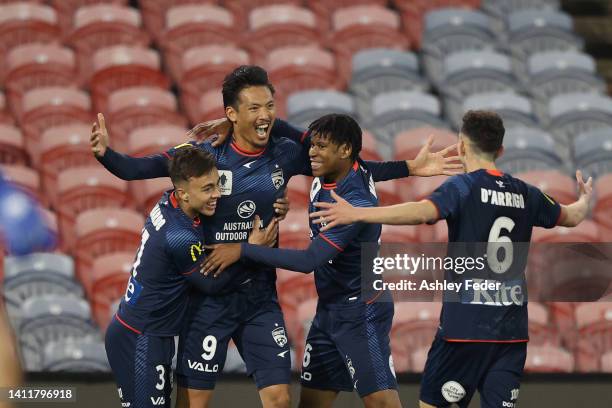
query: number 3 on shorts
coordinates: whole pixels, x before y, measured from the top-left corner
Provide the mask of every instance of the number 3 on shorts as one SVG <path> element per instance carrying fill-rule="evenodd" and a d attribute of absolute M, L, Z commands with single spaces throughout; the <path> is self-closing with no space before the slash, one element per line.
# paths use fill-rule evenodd
<path fill-rule="evenodd" d="M 202 345 L 204 352 L 201 356 L 204 360 L 209 361 L 214 357 L 216 350 L 217 344 L 217 340 L 214 336 L 210 335 L 207 335 L 203 340 L 203 341 Z"/>
<path fill-rule="evenodd" d="M 164 390 L 165 384 L 165 367 L 162 365 L 156 365 L 156 370 L 159 375 L 159 379 L 160 383 L 156 383 L 155 388 L 160 391 Z"/>

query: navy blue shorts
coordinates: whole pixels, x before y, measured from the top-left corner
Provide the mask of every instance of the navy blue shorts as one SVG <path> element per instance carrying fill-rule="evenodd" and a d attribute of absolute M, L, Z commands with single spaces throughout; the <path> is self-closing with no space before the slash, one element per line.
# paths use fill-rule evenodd
<path fill-rule="evenodd" d="M 423 376 L 420 395 L 422 401 L 437 407 L 447 407 L 454 403 L 463 408 L 468 406 L 476 390 L 480 392 L 481 402 L 481 408 L 496 408 L 503 407 L 512 408 L 516 406 L 520 387 L 520 379 L 522 375 L 526 358 L 526 342 L 516 343 L 448 342 L 436 335 L 428 355 Z"/>
<path fill-rule="evenodd" d="M 172 389 L 171 361 L 175 351 L 174 338 L 139 334 L 121 324 L 115 315 L 107 330 L 105 337 L 105 345 L 107 356 L 117 384 L 120 399 L 123 407 L 171 407 L 170 397 Z"/>
<path fill-rule="evenodd" d="M 392 302 L 383 302 L 368 304 L 359 301 L 354 303 L 336 304 L 319 304 L 311 327 L 307 337 L 301 375 L 301 384 L 306 387 L 320 390 L 351 391 L 355 388 L 362 398 L 374 392 L 389 389 L 396 389 L 397 385 L 391 352 L 389 335 L 392 323 L 394 308 Z"/>
<path fill-rule="evenodd" d="M 254 286 L 221 296 L 192 296 L 189 311 L 179 341 L 177 364 L 177 381 L 179 386 L 192 389 L 209 390 L 213 389 L 225 363 L 229 340 L 233 339 L 239 352 L 246 363 L 247 375 L 254 377 L 258 389 L 279 384 L 289 384 L 291 379 L 291 357 L 282 312 L 273 289 L 263 294 Z"/>

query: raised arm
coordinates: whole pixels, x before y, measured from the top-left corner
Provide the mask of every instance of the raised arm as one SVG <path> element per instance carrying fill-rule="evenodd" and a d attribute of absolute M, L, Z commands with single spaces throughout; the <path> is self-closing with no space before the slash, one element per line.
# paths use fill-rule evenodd
<path fill-rule="evenodd" d="M 98 113 L 98 122 L 94 122 L 90 139 L 91 148 L 96 158 L 106 169 L 119 178 L 126 180 L 132 180 L 147 179 L 161 177 L 168 177 L 168 172 L 167 165 L 168 157 L 162 154 L 154 155 L 140 158 L 136 158 L 116 152 L 109 147 L 109 136 L 105 124 L 104 114 Z"/>
<path fill-rule="evenodd" d="M 584 182 L 581 171 L 579 169 L 576 173 L 576 177 L 578 188 L 579 196 L 578 200 L 571 204 L 567 205 L 561 205 L 561 213 L 558 225 L 568 227 L 574 227 L 581 223 L 586 217 L 588 213 L 592 192 L 592 177 L 589 177 L 586 183 Z"/>

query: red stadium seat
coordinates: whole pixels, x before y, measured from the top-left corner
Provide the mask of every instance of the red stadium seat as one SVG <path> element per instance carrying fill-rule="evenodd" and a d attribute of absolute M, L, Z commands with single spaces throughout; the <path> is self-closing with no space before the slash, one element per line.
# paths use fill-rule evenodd
<path fill-rule="evenodd" d="M 377 195 L 379 200 L 379 205 L 384 206 L 397 204 L 402 202 L 401 198 L 399 194 L 398 182 L 395 180 L 389 180 L 382 182 L 377 182 L 375 186 Z"/>
<path fill-rule="evenodd" d="M 0 91 L 0 123 L 10 125 L 14 124 L 14 120 L 12 116 L 7 110 L 6 102 L 4 94 Z"/>
<path fill-rule="evenodd" d="M 607 352 L 612 350 L 612 302 L 581 303 L 576 309 L 576 323 L 578 330 L 578 336 L 576 356 L 577 369 L 581 371 L 598 371 L 600 368 L 600 356 Z"/>
<path fill-rule="evenodd" d="M 93 63 L 94 73 L 90 81 L 90 86 L 96 111 L 107 111 L 107 99 L 111 93 L 119 89 L 136 86 L 151 86 L 168 89 L 170 83 L 168 79 L 160 70 L 160 55 L 153 50 L 134 46 L 115 46 L 102 49 L 94 54 L 94 59 Z"/>
<path fill-rule="evenodd" d="M 89 139 L 91 129 L 91 125 L 83 124 L 74 124 L 49 128 L 42 135 L 40 143 L 36 145 L 36 149 L 31 149 L 32 157 L 34 161 L 39 163 L 43 187 L 46 195 L 51 198 L 53 193 L 57 190 L 56 184 L 58 173 L 68 168 L 89 165 L 99 165 L 91 151 Z"/>
<path fill-rule="evenodd" d="M 74 15 L 74 25 L 66 42 L 77 50 L 81 78 L 86 79 L 90 77 L 92 70 L 92 56 L 99 50 L 103 48 L 118 45 L 129 45 L 146 47 L 151 41 L 148 35 L 142 28 L 140 13 L 136 9 L 122 5 L 106 4 L 95 4 L 88 6 L 84 6 L 78 9 Z"/>
<path fill-rule="evenodd" d="M 41 208 L 42 214 L 43 214 L 43 218 L 46 223 L 47 227 L 52 231 L 55 236 L 59 236 L 59 224 L 56 213 L 46 208 Z"/>
<path fill-rule="evenodd" d="M 313 274 L 307 274 L 296 272 L 285 272 L 288 273 L 293 273 L 295 277 L 278 284 L 278 291 L 280 303 L 283 305 L 283 310 L 288 309 L 294 311 L 297 318 L 297 311 L 300 304 L 310 299 L 315 299 L 317 296 Z M 296 318 L 291 320 L 295 322 Z"/>
<path fill-rule="evenodd" d="M 394 160 L 405 160 L 414 159 L 430 135 L 434 136 L 434 141 L 430 151 L 435 152 L 439 151 L 451 145 L 456 144 L 458 140 L 456 134 L 449 130 L 429 127 L 421 127 L 402 132 L 396 135 L 394 139 Z M 453 150 L 452 154 L 456 154 Z"/>
<path fill-rule="evenodd" d="M 22 45 L 14 48 L 8 53 L 6 61 L 7 74 L 5 81 L 8 99 L 15 114 L 19 119 L 22 99 L 24 93 L 35 88 L 51 86 L 58 86 L 67 87 L 76 84 L 77 69 L 73 50 L 54 44 L 42 44 L 36 43 Z"/>
<path fill-rule="evenodd" d="M 67 35 L 73 27 L 73 21 L 75 12 L 80 8 L 86 6 L 103 3 L 105 4 L 126 5 L 128 4 L 128 0 L 50 0 L 49 3 L 54 7 L 58 14 L 59 23 L 61 30 L 64 35 Z"/>
<path fill-rule="evenodd" d="M 412 352 L 410 356 L 410 371 L 420 373 L 424 371 L 425 366 L 427 359 L 427 357 L 430 347 L 420 347 L 420 348 Z M 396 371 L 401 372 L 397 367 L 396 363 Z"/>
<path fill-rule="evenodd" d="M 301 210 L 296 208 L 288 212 L 286 218 L 280 224 L 279 229 L 280 246 L 284 248 L 289 248 L 304 249 L 309 245 L 310 241 L 309 237 L 310 233 L 308 213 L 305 208 Z"/>
<path fill-rule="evenodd" d="M 238 45 L 239 39 L 234 26 L 235 22 L 234 18 L 230 11 L 219 6 L 206 4 L 188 4 L 172 7 L 167 11 L 166 20 L 166 27 L 163 35 L 159 41 L 164 52 L 173 78 L 178 79 L 180 75 L 180 67 L 183 55 L 188 49 L 199 46 L 216 45 L 226 46 L 231 45 Z"/>
<path fill-rule="evenodd" d="M 142 12 L 145 28 L 146 26 L 148 32 L 158 41 L 163 35 L 166 24 L 166 15 L 168 10 L 174 6 L 187 5 L 187 4 L 198 5 L 205 3 L 210 4 L 218 4 L 219 0 L 147 0 L 139 3 Z"/>
<path fill-rule="evenodd" d="M 415 177 L 412 181 L 410 190 L 412 191 L 412 200 L 418 201 L 426 198 L 430 196 L 439 186 L 445 182 L 449 178 L 446 176 L 434 176 L 432 177 Z"/>
<path fill-rule="evenodd" d="M 191 48 L 184 52 L 182 56 L 179 79 L 181 91 L 197 94 L 213 89 L 221 88 L 224 77 L 237 66 L 250 64 L 250 59 L 249 54 L 244 50 L 231 46 L 212 45 Z"/>
<path fill-rule="evenodd" d="M 307 176 L 300 176 L 302 175 L 292 177 L 287 186 L 288 196 L 290 203 L 291 207 L 291 211 L 301 209 L 307 209 L 309 204 L 310 197 L 310 191 L 312 183 L 312 178 Z"/>
<path fill-rule="evenodd" d="M 29 43 L 49 43 L 58 40 L 60 32 L 56 12 L 49 6 L 34 3 L 16 2 L 4 5 L 0 5 L 0 81 L 4 80 L 4 75 L 5 71 L 4 62 L 7 53 L 13 48 L 17 46 Z"/>
<path fill-rule="evenodd" d="M 157 125 L 172 125 L 182 127 L 187 127 L 187 121 L 177 110 L 178 106 L 175 95 L 169 91 L 154 87 L 140 87 L 123 88 L 114 92 L 108 98 L 108 109 L 110 120 L 110 132 L 113 136 L 113 140 L 121 150 L 126 149 L 128 142 L 128 135 L 134 130 L 141 127 Z"/>
<path fill-rule="evenodd" d="M 601 359 L 601 371 L 607 373 L 612 373 L 612 350 L 603 355 Z"/>
<path fill-rule="evenodd" d="M 402 225 L 382 225 L 381 240 L 385 244 L 390 243 L 413 243 L 420 242 L 418 231 L 416 226 Z"/>
<path fill-rule="evenodd" d="M 126 181 L 117 178 L 101 166 L 74 167 L 64 170 L 58 174 L 57 183 L 57 190 L 54 196 L 55 201 L 52 203 L 59 216 L 64 248 L 71 248 L 73 244 L 73 228 L 75 220 L 79 214 L 94 208 L 120 208 L 127 207 L 130 202 L 128 192 L 128 186 Z"/>
<path fill-rule="evenodd" d="M 272 50 L 283 47 L 316 46 L 323 41 L 316 17 L 313 12 L 306 8 L 290 5 L 272 5 L 253 9 L 249 14 L 249 31 L 244 33 L 243 46 L 253 53 L 255 62 L 261 64 Z"/>
<path fill-rule="evenodd" d="M 375 6 L 356 6 L 339 9 L 332 16 L 332 25 L 333 31 L 328 40 L 328 46 L 338 54 L 341 77 L 347 81 L 351 74 L 352 55 L 358 51 L 369 48 L 385 48 L 404 49 L 409 47 L 409 43 L 400 30 L 400 18 L 398 14 L 391 10 L 383 7 L 374 5 Z"/>
<path fill-rule="evenodd" d="M 586 220 L 577 226 L 572 228 L 560 227 L 556 227 L 552 229 L 534 228 L 532 236 L 532 242 L 542 243 L 547 242 L 600 242 L 600 234 L 598 226 L 592 221 Z"/>
<path fill-rule="evenodd" d="M 575 316 L 575 311 L 576 307 L 580 303 L 570 302 L 548 302 L 547 305 L 551 315 L 553 323 L 558 330 L 564 344 L 566 345 L 568 349 L 574 350 L 577 342 L 577 336 Z"/>
<path fill-rule="evenodd" d="M 362 130 L 362 148 L 360 156 L 363 160 L 382 161 L 382 158 L 378 152 L 377 145 L 377 141 L 371 132 L 367 130 Z"/>
<path fill-rule="evenodd" d="M 30 168 L 19 165 L 0 165 L 1 177 L 5 180 L 15 184 L 16 186 L 36 199 L 40 201 L 43 197 L 40 191 L 40 181 L 38 173 Z"/>
<path fill-rule="evenodd" d="M 388 0 L 306 0 L 306 4 L 318 14 L 324 16 L 328 16 L 339 9 L 349 7 L 361 5 L 386 7 Z"/>
<path fill-rule="evenodd" d="M 29 162 L 29 157 L 27 152 L 25 149 L 23 137 L 18 128 L 10 125 L 0 123 L 0 164 L 19 165 L 26 166 Z"/>
<path fill-rule="evenodd" d="M 248 21 L 251 11 L 258 8 L 275 5 L 285 5 L 302 6 L 302 0 L 251 0 L 247 2 L 243 0 L 223 0 L 223 6 L 231 10 L 235 17 L 236 23 L 236 27 L 242 30 L 248 29 Z"/>
<path fill-rule="evenodd" d="M 125 293 L 127 284 L 135 257 L 134 252 L 124 251 L 109 254 L 101 256 L 95 259 L 91 269 L 80 272 L 81 280 L 87 295 L 91 301 L 93 314 L 98 326 L 104 331 L 110 322 L 111 318 L 110 307 Z"/>
<path fill-rule="evenodd" d="M 181 97 L 181 103 L 187 114 L 191 124 L 194 125 L 201 122 L 225 117 L 225 110 L 223 104 L 221 89 L 215 89 L 203 93 L 199 98 L 195 97 L 198 103 L 192 104 L 191 94 L 185 92 Z"/>
<path fill-rule="evenodd" d="M 137 212 L 127 209 L 106 209 L 94 209 L 83 212 L 77 217 L 75 225 L 75 244 L 72 252 L 76 259 L 77 278 L 81 279 L 80 274 L 85 273 L 91 268 L 94 260 L 98 257 L 109 253 L 125 251 L 135 253 L 141 243 L 141 232 L 144 221 L 144 217 Z"/>
<path fill-rule="evenodd" d="M 408 355 L 413 351 L 423 347 L 430 346 L 438 327 L 441 307 L 441 303 L 425 302 L 397 302 L 395 305 L 395 312 L 390 336 L 394 349 Z"/>
<path fill-rule="evenodd" d="M 561 339 L 557 328 L 553 325 L 547 308 L 543 304 L 535 302 L 528 302 L 529 334 L 530 344 L 539 345 L 546 345 L 561 346 Z"/>
<path fill-rule="evenodd" d="M 139 209 L 148 214 L 162 196 L 164 192 L 173 188 L 173 186 L 169 178 L 154 178 L 156 179 L 151 179 L 136 181 L 129 184 L 132 191 L 132 195 Z"/>
<path fill-rule="evenodd" d="M 275 49 L 268 54 L 265 66 L 269 73 L 270 79 L 278 93 L 276 106 L 278 116 L 284 116 L 285 101 L 292 93 L 312 89 L 340 89 L 345 85 L 339 80 L 334 54 L 316 46 L 289 46 Z"/>
<path fill-rule="evenodd" d="M 525 364 L 525 372 L 563 372 L 568 373 L 574 371 L 574 356 L 568 351 L 561 348 L 548 345 L 546 346 L 541 346 L 528 344 L 527 351 L 527 358 Z"/>
<path fill-rule="evenodd" d="M 133 156 L 140 157 L 149 155 L 162 153 L 171 148 L 187 141 L 187 128 L 174 125 L 162 124 L 151 126 L 141 127 L 130 132 L 129 137 L 128 153 Z"/>
<path fill-rule="evenodd" d="M 606 174 L 601 176 L 595 181 L 594 185 L 596 200 L 593 210 L 593 215 L 595 220 L 602 225 L 608 228 L 612 228 L 612 174 Z"/>
<path fill-rule="evenodd" d="M 575 179 L 555 170 L 540 170 L 538 171 L 534 171 L 519 173 L 514 176 L 538 188 L 562 204 L 570 204 L 576 200 L 576 183 Z"/>
<path fill-rule="evenodd" d="M 36 89 L 29 91 L 24 95 L 22 108 L 23 114 L 20 121 L 23 129 L 26 140 L 26 146 L 30 151 L 31 147 L 40 142 L 40 137 L 47 129 L 58 126 L 77 123 L 87 124 L 91 124 L 93 120 L 93 116 L 90 111 L 91 109 L 91 103 L 88 94 L 80 90 L 72 88 L 50 87 Z"/>

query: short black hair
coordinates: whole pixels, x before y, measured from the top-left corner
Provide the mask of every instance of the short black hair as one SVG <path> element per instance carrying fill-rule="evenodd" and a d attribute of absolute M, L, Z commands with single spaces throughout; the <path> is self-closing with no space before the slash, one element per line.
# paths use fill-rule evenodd
<path fill-rule="evenodd" d="M 272 94 L 273 96 L 276 91 L 270 82 L 266 71 L 262 67 L 254 65 L 243 65 L 238 67 L 225 77 L 223 82 L 222 89 L 223 101 L 224 107 L 232 106 L 236 109 L 240 92 L 244 89 L 253 86 L 267 86 Z"/>
<path fill-rule="evenodd" d="M 495 111 L 475 110 L 469 110 L 463 117 L 463 122 L 461 132 L 469 138 L 480 152 L 487 154 L 494 155 L 502 147 L 505 130 L 501 117 Z"/>
<path fill-rule="evenodd" d="M 322 136 L 328 137 L 330 141 L 339 146 L 345 144 L 351 146 L 352 150 L 351 159 L 355 161 L 358 157 L 362 147 L 362 131 L 358 123 L 350 115 L 333 113 L 321 117 L 310 124 L 307 131 L 308 135 L 318 134 Z"/>
<path fill-rule="evenodd" d="M 169 175 L 175 187 L 179 182 L 186 182 L 192 177 L 200 177 L 209 173 L 216 168 L 215 160 L 211 153 L 191 145 L 186 145 L 178 148 L 169 163 Z"/>

